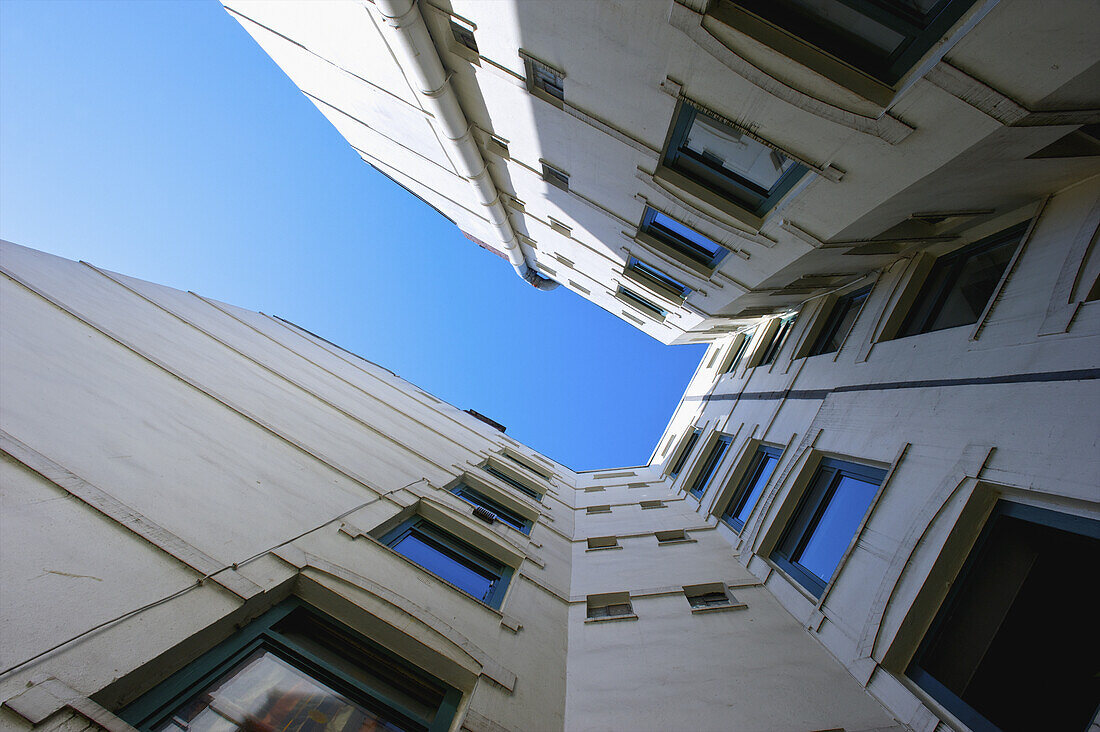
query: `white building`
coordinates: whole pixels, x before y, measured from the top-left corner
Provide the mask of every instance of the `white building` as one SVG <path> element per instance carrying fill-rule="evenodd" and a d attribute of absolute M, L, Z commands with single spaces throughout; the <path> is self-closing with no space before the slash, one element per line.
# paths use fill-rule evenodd
<path fill-rule="evenodd" d="M 544 288 L 550 276 L 666 342 L 712 341 L 648 465 L 577 473 L 389 373 L 287 322 L 8 244 L 0 252 L 0 441 L 0 727 L 16 729 L 251 729 L 612 730 L 1099 730 L 1095 579 L 1100 560 L 1100 275 L 1095 4 L 1081 2 L 913 3 L 936 19 L 900 38 L 863 24 L 870 47 L 853 56 L 851 31 L 754 15 L 796 3 L 378 3 L 227 3 L 227 7 L 370 163 L 421 196 Z M 785 169 L 765 201 L 719 197 L 682 158 L 701 135 L 712 152 L 726 144 Z M 709 262 L 653 222 L 678 221 L 721 247 Z M 853 1 L 796 5 L 817 12 L 898 7 Z M 661 275 L 690 290 L 681 303 Z M 899 32 L 899 12 L 874 16 Z"/>

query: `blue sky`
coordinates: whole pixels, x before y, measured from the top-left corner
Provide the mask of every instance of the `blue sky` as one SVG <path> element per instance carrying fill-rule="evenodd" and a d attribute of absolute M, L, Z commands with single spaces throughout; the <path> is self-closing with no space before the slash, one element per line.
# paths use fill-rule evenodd
<path fill-rule="evenodd" d="M 0 238 L 286 318 L 394 371 L 459 408 L 473 408 L 508 426 L 508 434 L 577 470 L 645 463 L 703 352 L 703 346 L 664 346 L 565 289 L 540 293 L 521 281 L 505 262 L 469 243 L 450 222 L 367 166 L 217 2 L 29 2 L 4 0 L 0 2 Z"/>

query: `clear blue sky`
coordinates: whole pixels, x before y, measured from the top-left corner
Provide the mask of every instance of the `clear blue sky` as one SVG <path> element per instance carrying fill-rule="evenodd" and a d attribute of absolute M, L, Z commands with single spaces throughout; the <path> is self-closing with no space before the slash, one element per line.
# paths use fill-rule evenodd
<path fill-rule="evenodd" d="M 217 2 L 31 2 L 0 0 L 0 238 L 289 319 L 385 367 L 459 408 L 473 408 L 508 426 L 508 434 L 577 470 L 645 463 L 702 354 L 703 346 L 665 347 L 566 289 L 540 293 L 518 279 L 509 265 L 465 240 L 453 225 L 366 165 Z"/>

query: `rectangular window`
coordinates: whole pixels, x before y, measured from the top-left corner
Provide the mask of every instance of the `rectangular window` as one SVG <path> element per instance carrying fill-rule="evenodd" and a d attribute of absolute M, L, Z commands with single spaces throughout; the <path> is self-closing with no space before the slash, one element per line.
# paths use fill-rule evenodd
<path fill-rule="evenodd" d="M 491 514 L 493 520 L 498 520 L 524 534 L 529 535 L 533 525 L 532 521 L 486 496 L 482 493 L 464 484 L 460 484 L 451 491 L 456 495 L 472 505 L 483 509 Z"/>
<path fill-rule="evenodd" d="M 897 336 L 902 337 L 975 323 L 982 314 L 1007 267 L 1027 227 L 1021 224 L 987 238 L 937 259 L 923 284 L 915 302 Z"/>
<path fill-rule="evenodd" d="M 809 356 L 837 352 L 853 325 L 871 289 L 869 286 L 838 298 L 834 304 L 823 328 L 810 350 Z"/>
<path fill-rule="evenodd" d="M 550 480 L 550 476 L 543 470 L 535 467 L 527 461 L 516 456 L 507 451 L 501 453 L 503 457 L 520 466 L 526 469 L 545 480 Z"/>
<path fill-rule="evenodd" d="M 383 537 L 381 542 L 421 567 L 473 597 L 495 608 L 499 608 L 512 573 L 512 568 L 420 517 L 416 517 L 399 526 Z"/>
<path fill-rule="evenodd" d="M 685 530 L 677 530 L 659 531 L 654 534 L 659 544 L 671 544 L 691 541 L 687 537 Z"/>
<path fill-rule="evenodd" d="M 782 349 L 792 330 L 794 321 L 796 316 L 792 315 L 782 319 L 781 323 L 771 339 L 761 359 L 761 365 L 769 365 L 773 363 Z"/>
<path fill-rule="evenodd" d="M 692 292 L 688 287 L 657 269 L 641 261 L 634 257 L 630 257 L 624 273 L 632 279 L 654 290 L 658 293 L 675 300 L 682 301 Z"/>
<path fill-rule="evenodd" d="M 589 620 L 604 620 L 616 618 L 636 618 L 630 602 L 629 593 L 625 592 L 617 592 L 598 595 L 589 595 L 586 599 L 586 615 Z"/>
<path fill-rule="evenodd" d="M 485 471 L 502 481 L 523 493 L 538 501 L 542 502 L 542 494 L 521 481 L 507 474 L 490 464 L 482 466 Z"/>
<path fill-rule="evenodd" d="M 671 478 L 676 478 L 682 470 L 688 458 L 693 450 L 702 430 L 698 428 L 693 428 L 692 432 L 688 437 L 684 445 L 676 459 L 669 474 Z"/>
<path fill-rule="evenodd" d="M 742 338 L 730 360 L 729 365 L 724 373 L 733 373 L 747 352 L 754 335 L 755 331 L 749 331 L 744 333 Z"/>
<path fill-rule="evenodd" d="M 819 597 L 837 569 L 840 561 L 849 546 L 885 475 L 885 471 L 862 465 L 823 458 L 771 556 L 772 560 L 814 595 Z"/>
<path fill-rule="evenodd" d="M 544 162 L 542 164 L 542 176 L 543 180 L 550 184 L 563 190 L 569 191 L 569 175 L 563 171 Z"/>
<path fill-rule="evenodd" d="M 605 549 L 614 549 L 619 547 L 616 537 L 593 537 L 587 539 L 587 549 L 590 551 Z"/>
<path fill-rule="evenodd" d="M 528 90 L 535 93 L 541 92 L 558 101 L 564 101 L 564 88 L 563 84 L 564 74 L 541 62 L 529 57 L 524 56 L 526 70 Z"/>
<path fill-rule="evenodd" d="M 698 498 L 704 494 L 709 483 L 722 460 L 731 442 L 731 437 L 723 435 L 717 439 L 695 477 L 689 490 L 690 494 Z"/>
<path fill-rule="evenodd" d="M 736 531 L 741 531 L 760 497 L 780 458 L 781 449 L 762 445 L 757 450 L 747 471 L 739 483 L 720 519 Z"/>
<path fill-rule="evenodd" d="M 647 510 L 665 508 L 666 504 L 660 500 L 652 500 L 646 501 L 644 500 L 640 502 L 640 505 L 643 510 Z"/>
<path fill-rule="evenodd" d="M 451 32 L 456 41 L 466 48 L 475 53 L 479 52 L 477 44 L 474 35 L 473 30 L 457 23 L 452 20 L 450 22 Z"/>
<path fill-rule="evenodd" d="M 907 669 L 906 675 L 972 730 L 1085 730 L 1094 719 L 1100 694 L 1097 660 L 1100 656 L 1100 635 L 1096 624 L 1095 570 L 1100 564 L 1100 521 L 1002 501 L 996 506 Z"/>
<path fill-rule="evenodd" d="M 646 207 L 639 230 L 688 259 L 709 269 L 713 269 L 729 251 L 725 248 L 681 223 L 650 207 Z"/>
<path fill-rule="evenodd" d="M 598 505 L 596 506 L 591 506 L 587 507 L 586 514 L 589 515 L 603 514 L 607 514 L 612 512 L 610 505 Z"/>
<path fill-rule="evenodd" d="M 119 714 L 127 722 L 142 731 L 307 729 L 303 723 L 331 732 L 358 732 L 362 730 L 448 730 L 453 719 L 461 693 L 382 649 L 350 629 L 322 617 L 296 600 L 275 607 L 132 703 Z"/>
<path fill-rule="evenodd" d="M 617 292 L 618 297 L 651 317 L 658 320 L 663 320 L 667 315 L 667 311 L 653 303 L 647 299 L 619 285 Z"/>
<path fill-rule="evenodd" d="M 664 164 L 700 185 L 737 204 L 754 215 L 761 216 L 771 209 L 807 171 L 806 167 L 751 136 L 745 131 L 729 125 L 687 104 L 682 103 L 664 159 Z"/>
<path fill-rule="evenodd" d="M 972 4 L 974 0 L 890 0 L 885 2 L 870 0 L 733 0 L 735 4 L 840 60 L 888 85 L 894 85 L 941 38 Z"/>

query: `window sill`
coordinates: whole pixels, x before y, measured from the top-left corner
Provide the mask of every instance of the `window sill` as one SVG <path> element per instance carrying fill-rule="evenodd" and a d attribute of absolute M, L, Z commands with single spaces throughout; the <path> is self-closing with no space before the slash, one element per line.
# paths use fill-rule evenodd
<path fill-rule="evenodd" d="M 695 539 L 682 539 L 680 540 L 675 540 L 662 542 L 658 542 L 658 546 L 667 546 L 679 544 L 686 544 L 695 543 L 698 541 Z"/>
<path fill-rule="evenodd" d="M 624 548 L 619 545 L 615 546 L 603 547 L 586 548 L 584 553 L 612 550 L 620 550 Z"/>
<path fill-rule="evenodd" d="M 607 622 L 622 621 L 631 621 L 638 620 L 638 616 L 634 613 L 629 615 L 623 615 L 599 618 L 586 618 L 585 624 L 603 623 Z"/>
<path fill-rule="evenodd" d="M 696 608 L 691 609 L 692 614 L 705 614 L 709 613 L 731 611 L 747 609 L 747 604 L 743 603 L 736 603 L 727 605 L 710 607 Z"/>

